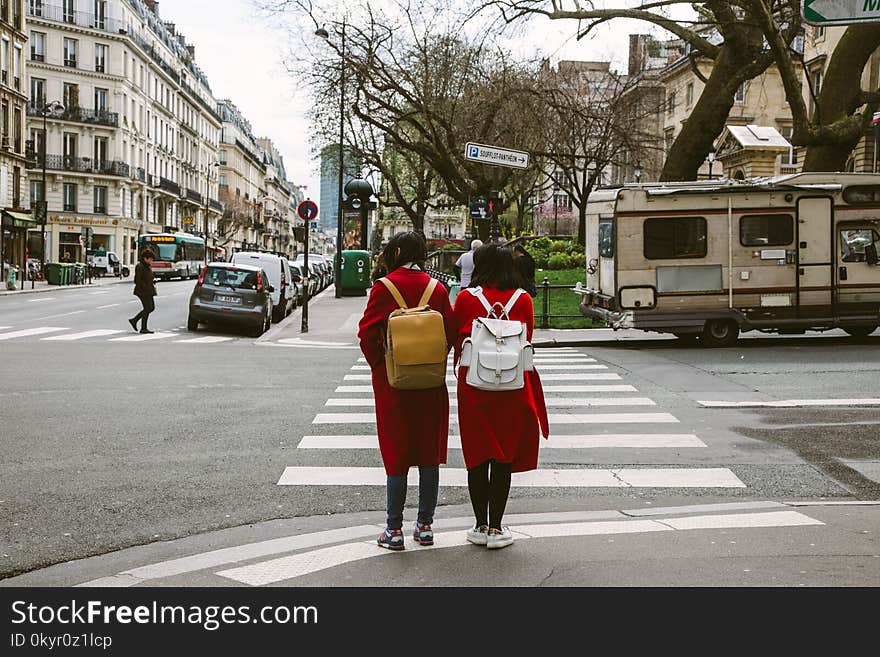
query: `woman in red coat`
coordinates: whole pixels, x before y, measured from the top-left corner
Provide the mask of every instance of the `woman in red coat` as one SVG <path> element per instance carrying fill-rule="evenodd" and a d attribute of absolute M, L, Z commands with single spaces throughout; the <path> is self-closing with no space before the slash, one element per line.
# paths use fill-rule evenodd
<path fill-rule="evenodd" d="M 469 542 L 493 548 L 505 547 L 513 542 L 512 532 L 501 524 L 510 489 L 511 473 L 537 469 L 539 434 L 549 437 L 549 428 L 541 383 L 537 371 L 525 372 L 525 384 L 522 389 L 507 391 L 487 391 L 474 388 L 466 383 L 467 367 L 459 367 L 458 372 L 458 413 L 463 454 L 468 473 L 468 486 L 476 521 L 475 528 L 466 532 Z M 455 344 L 455 363 L 459 362 L 463 341 L 470 335 L 473 320 L 488 315 L 484 305 L 474 293 L 478 286 L 490 305 L 500 302 L 505 307 L 522 283 L 510 249 L 490 243 L 475 252 L 475 267 L 469 288 L 457 295 L 454 312 L 459 334 Z M 509 319 L 526 323 L 528 340 L 532 339 L 534 320 L 532 298 L 526 293 L 520 295 L 509 312 Z"/>
<path fill-rule="evenodd" d="M 446 463 L 449 416 L 449 400 L 445 381 L 440 387 L 422 390 L 397 390 L 390 386 L 386 375 L 384 341 L 388 315 L 400 307 L 385 284 L 374 284 L 365 312 L 359 324 L 360 347 L 371 369 L 374 394 L 379 445 L 387 477 L 387 527 L 377 541 L 380 546 L 394 550 L 404 550 L 404 539 L 402 531 L 403 513 L 407 489 L 407 473 L 411 466 L 419 466 L 419 512 L 413 535 L 414 540 L 421 545 L 433 545 L 432 523 L 439 490 L 439 464 Z M 386 278 L 394 284 L 409 307 L 416 306 L 432 279 L 421 269 L 427 257 L 426 243 L 421 235 L 412 232 L 395 235 L 384 249 L 381 260 L 388 272 Z M 452 310 L 446 288 L 438 283 L 428 302 L 429 306 L 444 316 L 447 344 L 451 346 L 456 336 Z"/>

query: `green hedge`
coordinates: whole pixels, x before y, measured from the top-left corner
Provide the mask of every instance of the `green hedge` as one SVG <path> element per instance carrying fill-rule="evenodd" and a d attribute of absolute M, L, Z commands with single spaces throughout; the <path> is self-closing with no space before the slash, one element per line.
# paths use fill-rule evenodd
<path fill-rule="evenodd" d="M 561 270 L 585 268 L 585 256 L 584 247 L 573 241 L 552 240 L 546 237 L 542 237 L 527 241 L 525 247 L 535 260 L 537 269 Z"/>

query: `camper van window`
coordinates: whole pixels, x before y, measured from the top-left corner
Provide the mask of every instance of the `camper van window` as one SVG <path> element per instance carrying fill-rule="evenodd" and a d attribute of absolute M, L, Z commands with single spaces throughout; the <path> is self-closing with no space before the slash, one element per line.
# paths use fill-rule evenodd
<path fill-rule="evenodd" d="M 876 204 L 880 204 L 880 186 L 872 185 L 861 185 L 859 186 L 851 186 L 844 189 L 843 194 L 843 198 L 847 203 L 857 205 Z"/>
<path fill-rule="evenodd" d="M 840 234 L 841 256 L 841 261 L 850 263 L 867 261 L 866 253 L 866 249 L 869 245 L 880 243 L 880 238 L 874 230 L 866 229 L 853 229 L 849 230 L 842 230 Z"/>
<path fill-rule="evenodd" d="M 740 243 L 744 246 L 785 246 L 791 244 L 794 238 L 794 220 L 792 215 L 784 214 L 767 214 L 763 215 L 747 215 L 740 218 Z"/>
<path fill-rule="evenodd" d="M 613 224 L 611 221 L 600 221 L 598 229 L 598 248 L 600 257 L 607 258 L 612 258 L 614 255 Z"/>
<path fill-rule="evenodd" d="M 707 223 L 705 217 L 656 217 L 645 220 L 643 229 L 644 245 L 644 258 L 652 260 L 690 258 L 704 258 L 707 254 Z"/>

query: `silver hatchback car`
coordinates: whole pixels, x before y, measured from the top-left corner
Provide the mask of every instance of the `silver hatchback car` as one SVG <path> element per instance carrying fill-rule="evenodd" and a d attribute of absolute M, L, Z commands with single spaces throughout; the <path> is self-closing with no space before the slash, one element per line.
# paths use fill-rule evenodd
<path fill-rule="evenodd" d="M 221 262 L 215 262 L 203 268 L 189 301 L 188 329 L 196 332 L 200 323 L 226 321 L 249 325 L 251 336 L 258 337 L 271 326 L 272 303 L 271 294 L 274 290 L 265 272 L 259 267 Z"/>

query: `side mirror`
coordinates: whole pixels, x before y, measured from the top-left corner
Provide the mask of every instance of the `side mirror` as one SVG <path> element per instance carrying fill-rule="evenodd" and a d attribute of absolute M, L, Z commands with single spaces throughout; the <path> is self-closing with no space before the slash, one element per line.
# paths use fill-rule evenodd
<path fill-rule="evenodd" d="M 275 289 L 274 286 L 270 285 L 269 285 L 267 289 L 269 293 L 274 293 Z"/>
<path fill-rule="evenodd" d="M 866 262 L 870 265 L 878 265 L 878 256 L 876 244 L 873 243 L 865 247 Z"/>

